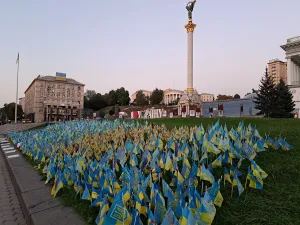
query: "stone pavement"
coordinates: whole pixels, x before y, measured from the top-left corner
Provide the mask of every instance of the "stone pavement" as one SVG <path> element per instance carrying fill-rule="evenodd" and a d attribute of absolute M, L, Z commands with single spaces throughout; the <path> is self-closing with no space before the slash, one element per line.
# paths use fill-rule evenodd
<path fill-rule="evenodd" d="M 45 185 L 45 182 L 30 164 L 22 157 L 22 153 L 17 149 L 15 145 L 9 142 L 5 137 L 0 135 L 0 165 L 3 172 L 0 173 L 0 224 L 29 225 L 85 225 L 84 221 L 76 214 L 73 208 L 64 206 L 64 205 L 60 198 L 54 198 L 50 195 L 52 187 L 51 185 Z"/>
<path fill-rule="evenodd" d="M 12 183 L 12 180 L 8 171 L 7 166 L 5 163 L 5 161 L 2 151 L 0 154 L 0 225 L 25 225 L 27 224 L 18 198 L 16 192 Z M 1 152 L 2 148 L 6 148 L 8 153 L 9 152 L 13 150 L 10 149 L 10 143 L 5 140 L 3 136 L 0 136 Z"/>
<path fill-rule="evenodd" d="M 41 126 L 47 123 L 20 123 L 16 124 L 12 123 L 10 124 L 0 125 L 0 135 L 6 135 L 10 132 L 15 131 L 20 131 L 30 129 Z"/>

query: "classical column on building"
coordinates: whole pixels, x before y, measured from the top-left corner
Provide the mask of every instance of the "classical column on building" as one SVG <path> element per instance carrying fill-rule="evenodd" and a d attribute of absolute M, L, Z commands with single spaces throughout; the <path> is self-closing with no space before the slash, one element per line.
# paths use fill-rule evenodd
<path fill-rule="evenodd" d="M 293 84 L 291 83 L 292 81 L 292 71 L 291 58 L 287 58 L 287 84 L 289 85 Z"/>
<path fill-rule="evenodd" d="M 293 95 L 293 99 L 295 103 L 295 113 L 299 115 L 300 115 L 300 67 L 299 69 L 300 63 L 300 36 L 296 37 L 295 37 L 287 39 L 287 40 L 286 44 L 282 45 L 281 48 L 285 51 L 287 62 L 287 83 Z"/>

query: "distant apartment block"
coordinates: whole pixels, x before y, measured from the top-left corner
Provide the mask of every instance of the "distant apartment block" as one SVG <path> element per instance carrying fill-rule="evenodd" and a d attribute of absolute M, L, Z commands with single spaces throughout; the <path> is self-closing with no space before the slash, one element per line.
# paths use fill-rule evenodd
<path fill-rule="evenodd" d="M 201 102 L 213 102 L 214 100 L 214 95 L 212 94 L 207 93 L 203 93 L 199 95 L 200 97 Z"/>
<path fill-rule="evenodd" d="M 286 84 L 287 82 L 287 62 L 280 61 L 279 59 L 273 59 L 269 61 L 268 65 L 269 77 L 270 75 L 273 79 L 275 84 L 278 84 L 281 78 Z"/>

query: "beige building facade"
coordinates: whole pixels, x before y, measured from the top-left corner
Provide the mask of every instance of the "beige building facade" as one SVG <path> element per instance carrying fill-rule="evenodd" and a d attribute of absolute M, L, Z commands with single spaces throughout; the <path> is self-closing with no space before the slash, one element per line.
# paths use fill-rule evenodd
<path fill-rule="evenodd" d="M 212 94 L 207 93 L 203 93 L 199 95 L 200 97 L 200 101 L 203 102 L 213 102 L 214 100 L 214 95 Z"/>
<path fill-rule="evenodd" d="M 184 92 L 180 90 L 172 89 L 169 88 L 169 89 L 164 90 L 164 97 L 163 101 L 165 105 L 173 104 L 178 102 L 178 101 L 182 96 Z"/>
<path fill-rule="evenodd" d="M 33 80 L 25 92 L 24 111 L 26 118 L 31 120 L 32 122 L 51 121 L 67 121 L 77 119 L 80 117 L 80 111 L 83 107 L 84 103 L 84 87 L 85 85 L 73 79 L 61 77 L 53 76 L 39 76 Z"/>
<path fill-rule="evenodd" d="M 287 62 L 280 61 L 279 59 L 273 59 L 269 61 L 268 65 L 269 77 L 270 75 L 273 79 L 275 84 L 278 84 L 280 81 L 280 79 L 283 79 L 284 82 L 287 83 Z"/>
<path fill-rule="evenodd" d="M 21 97 L 20 99 L 19 97 L 19 105 L 21 105 L 23 112 L 25 109 L 25 97 Z"/>

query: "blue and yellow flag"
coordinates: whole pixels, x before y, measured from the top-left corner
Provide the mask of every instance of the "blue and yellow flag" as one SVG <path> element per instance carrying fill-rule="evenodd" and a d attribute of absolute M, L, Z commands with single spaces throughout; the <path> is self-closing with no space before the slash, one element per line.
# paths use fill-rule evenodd
<path fill-rule="evenodd" d="M 209 183 L 213 183 L 215 180 L 214 176 L 213 176 L 209 170 L 205 168 L 204 164 L 202 164 L 201 171 L 201 180 L 205 180 L 211 182 Z"/>

